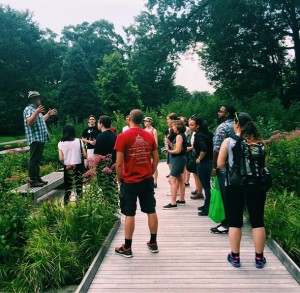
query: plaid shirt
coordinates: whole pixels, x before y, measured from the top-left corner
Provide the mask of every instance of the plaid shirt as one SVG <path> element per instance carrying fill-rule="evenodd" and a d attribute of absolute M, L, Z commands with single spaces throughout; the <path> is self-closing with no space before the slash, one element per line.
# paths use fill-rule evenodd
<path fill-rule="evenodd" d="M 30 126 L 26 123 L 27 119 L 32 116 L 36 109 L 36 105 L 30 104 L 24 110 L 23 114 L 25 131 L 26 136 L 28 145 L 29 145 L 33 142 L 37 141 L 38 142 L 46 142 L 49 140 L 49 136 L 46 124 L 43 116 L 40 112 L 35 122 Z"/>
<path fill-rule="evenodd" d="M 213 141 L 213 150 L 217 152 L 219 152 L 221 145 L 225 138 L 234 135 L 233 123 L 233 119 L 229 119 L 225 121 L 218 126 L 214 134 Z"/>

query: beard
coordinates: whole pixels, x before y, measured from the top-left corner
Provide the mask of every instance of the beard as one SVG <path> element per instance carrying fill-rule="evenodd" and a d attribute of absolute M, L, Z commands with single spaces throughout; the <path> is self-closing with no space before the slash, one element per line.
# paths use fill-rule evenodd
<path fill-rule="evenodd" d="M 225 121 L 226 120 L 225 117 L 218 117 L 217 121 L 218 123 L 218 125 Z"/>

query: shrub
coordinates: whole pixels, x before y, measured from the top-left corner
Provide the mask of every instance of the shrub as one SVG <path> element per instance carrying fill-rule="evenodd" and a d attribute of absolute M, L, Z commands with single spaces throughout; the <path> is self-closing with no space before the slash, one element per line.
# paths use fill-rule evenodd
<path fill-rule="evenodd" d="M 294 193 L 290 193 L 286 191 L 282 192 L 274 191 L 274 190 L 268 194 L 267 199 L 265 211 L 265 221 L 267 233 L 274 239 L 278 242 L 281 247 L 289 254 L 298 265 L 300 265 L 300 216 L 299 212 L 300 208 L 300 200 L 298 196 Z"/>
<path fill-rule="evenodd" d="M 277 132 L 266 141 L 268 145 L 268 167 L 270 171 L 273 176 L 273 183 L 276 188 L 280 190 L 284 190 L 285 189 L 289 191 L 295 192 L 300 196 L 300 184 L 299 180 L 300 176 L 300 171 L 299 167 L 300 163 L 300 130 L 296 130 L 289 133 L 283 133 Z"/>

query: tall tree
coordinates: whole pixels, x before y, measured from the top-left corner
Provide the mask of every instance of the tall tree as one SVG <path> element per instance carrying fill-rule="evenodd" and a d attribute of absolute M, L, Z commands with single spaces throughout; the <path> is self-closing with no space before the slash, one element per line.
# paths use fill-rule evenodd
<path fill-rule="evenodd" d="M 124 43 L 122 37 L 115 32 L 113 24 L 105 20 L 100 20 L 94 22 L 90 24 L 87 22 L 73 26 L 73 25 L 65 27 L 62 32 L 62 41 L 67 43 L 71 45 L 76 42 L 80 45 L 90 66 L 91 72 L 96 78 L 97 68 L 103 65 L 103 59 L 105 55 L 109 55 L 116 51 L 120 51 Z"/>
<path fill-rule="evenodd" d="M 136 85 L 134 84 L 132 76 L 128 68 L 128 64 L 123 60 L 122 56 L 118 53 L 114 53 L 114 54 L 104 57 L 104 63 L 102 67 L 98 70 L 98 81 L 97 83 L 99 87 L 102 101 L 106 111 L 110 114 L 114 111 L 118 110 L 123 113 L 127 114 L 134 108 L 141 108 L 142 104 L 139 98 L 140 93 Z"/>
<path fill-rule="evenodd" d="M 102 110 L 102 106 L 98 95 L 98 91 L 94 81 L 93 75 L 90 73 L 89 66 L 85 58 L 83 51 L 79 45 L 76 43 L 70 48 L 63 67 L 63 71 L 60 90 L 59 93 L 59 116 L 64 122 L 67 117 L 76 118 L 81 122 L 92 113 L 97 116 L 101 114 Z"/>
<path fill-rule="evenodd" d="M 34 89 L 38 91 L 38 86 L 42 83 L 41 78 L 43 69 L 40 67 L 40 63 L 43 58 L 40 42 L 42 36 L 42 32 L 34 22 L 29 11 L 19 12 L 8 7 L 0 5 L 0 61 L 0 123 L 2 126 L 0 132 L 2 134 L 9 134 L 24 131 L 23 125 L 22 112 L 27 102 L 27 92 Z"/>
<path fill-rule="evenodd" d="M 129 40 L 128 53 L 130 57 L 130 69 L 133 73 L 134 79 L 141 93 L 141 97 L 143 104 L 147 107 L 156 107 L 164 103 L 168 103 L 175 93 L 174 81 L 175 77 L 177 56 L 171 52 L 173 52 L 173 45 L 169 39 L 164 38 L 164 31 L 161 27 L 164 23 L 156 15 L 146 12 L 142 12 L 136 19 L 136 23 L 126 29 L 127 35 Z"/>

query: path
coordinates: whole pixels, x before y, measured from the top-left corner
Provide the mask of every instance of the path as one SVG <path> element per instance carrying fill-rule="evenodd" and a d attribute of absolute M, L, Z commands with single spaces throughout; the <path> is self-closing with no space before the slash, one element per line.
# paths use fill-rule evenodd
<path fill-rule="evenodd" d="M 229 251 L 229 244 L 228 235 L 217 235 L 210 233 L 210 227 L 216 225 L 207 217 L 199 217 L 196 210 L 198 206 L 203 204 L 200 200 L 190 200 L 190 193 L 194 187 L 186 188 L 186 195 L 187 205 L 171 211 L 162 210 L 162 206 L 170 202 L 166 195 L 169 191 L 169 186 L 165 175 L 169 172 L 165 163 L 159 163 L 159 174 L 158 189 L 156 189 L 157 209 L 159 220 L 159 228 L 158 241 L 160 253 L 152 255 L 146 247 L 146 242 L 150 240 L 147 224 L 147 217 L 138 210 L 136 220 L 136 229 L 134 234 L 132 247 L 134 256 L 131 260 L 114 254 L 114 248 L 124 242 L 124 220 L 122 216 L 122 223 L 89 289 L 88 293 L 105 292 L 185 292 L 237 292 L 300 292 L 300 287 L 277 258 L 267 246 L 265 253 L 267 260 L 266 268 L 259 270 L 254 267 L 254 253 L 250 229 L 245 227 L 241 248 L 241 268 L 234 268 L 227 262 L 226 258 Z"/>

